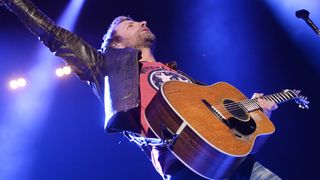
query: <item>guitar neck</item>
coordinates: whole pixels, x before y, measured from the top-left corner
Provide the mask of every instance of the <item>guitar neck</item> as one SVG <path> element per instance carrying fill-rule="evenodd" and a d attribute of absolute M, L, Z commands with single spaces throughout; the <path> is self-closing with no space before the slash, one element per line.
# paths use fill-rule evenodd
<path fill-rule="evenodd" d="M 279 104 L 296 98 L 297 96 L 295 93 L 290 90 L 284 90 L 284 91 L 268 95 L 262 97 L 260 98 L 264 99 L 268 101 L 271 101 L 277 104 Z M 246 112 L 251 112 L 256 110 L 261 109 L 261 108 L 258 102 L 258 98 L 253 98 L 255 99 L 249 99 L 244 101 L 238 102 L 248 111 Z"/>

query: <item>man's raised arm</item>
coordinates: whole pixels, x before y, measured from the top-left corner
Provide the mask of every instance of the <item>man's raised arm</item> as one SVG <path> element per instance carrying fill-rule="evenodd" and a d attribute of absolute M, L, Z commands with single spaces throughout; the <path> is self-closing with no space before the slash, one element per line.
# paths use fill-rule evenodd
<path fill-rule="evenodd" d="M 29 30 L 39 38 L 41 42 L 47 46 L 56 56 L 62 57 L 67 64 L 71 66 L 74 72 L 83 80 L 87 80 L 92 81 L 92 73 L 97 66 L 102 63 L 103 55 L 94 48 L 73 33 L 69 31 L 58 26 L 29 0 L 0 0 L 0 5 L 3 5 L 17 16 L 25 25 Z"/>

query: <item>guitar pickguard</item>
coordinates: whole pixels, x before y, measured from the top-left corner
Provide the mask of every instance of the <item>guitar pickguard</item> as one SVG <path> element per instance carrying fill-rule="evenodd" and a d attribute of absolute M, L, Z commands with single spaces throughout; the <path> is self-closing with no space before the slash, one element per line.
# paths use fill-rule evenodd
<path fill-rule="evenodd" d="M 256 124 L 254 120 L 249 115 L 242 107 L 241 105 L 229 99 L 225 99 L 223 102 L 225 109 L 233 116 L 227 119 L 232 128 L 236 129 L 238 132 L 244 135 L 249 135 L 253 133 L 256 129 Z"/>

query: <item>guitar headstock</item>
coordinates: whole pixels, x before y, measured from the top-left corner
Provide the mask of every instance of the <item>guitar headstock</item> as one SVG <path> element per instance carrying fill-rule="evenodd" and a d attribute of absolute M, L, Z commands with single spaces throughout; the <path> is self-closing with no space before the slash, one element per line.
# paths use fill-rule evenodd
<path fill-rule="evenodd" d="M 292 96 L 292 97 L 299 106 L 299 108 L 305 109 L 309 109 L 309 105 L 308 107 L 309 101 L 307 99 L 309 98 L 301 95 L 300 94 L 301 91 L 299 90 L 293 90 L 287 89 L 283 91 L 285 92 L 284 93 L 288 94 L 288 95 Z"/>

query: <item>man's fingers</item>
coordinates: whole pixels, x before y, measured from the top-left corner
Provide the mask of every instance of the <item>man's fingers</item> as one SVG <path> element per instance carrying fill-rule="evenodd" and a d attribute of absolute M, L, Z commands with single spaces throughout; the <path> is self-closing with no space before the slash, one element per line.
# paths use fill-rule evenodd
<path fill-rule="evenodd" d="M 277 104 L 271 101 L 268 101 L 260 98 L 259 97 L 258 102 L 262 110 L 266 113 L 268 113 L 278 108 Z"/>
<path fill-rule="evenodd" d="M 263 93 L 254 93 L 252 97 L 252 100 L 254 98 L 258 98 L 263 96 Z"/>

